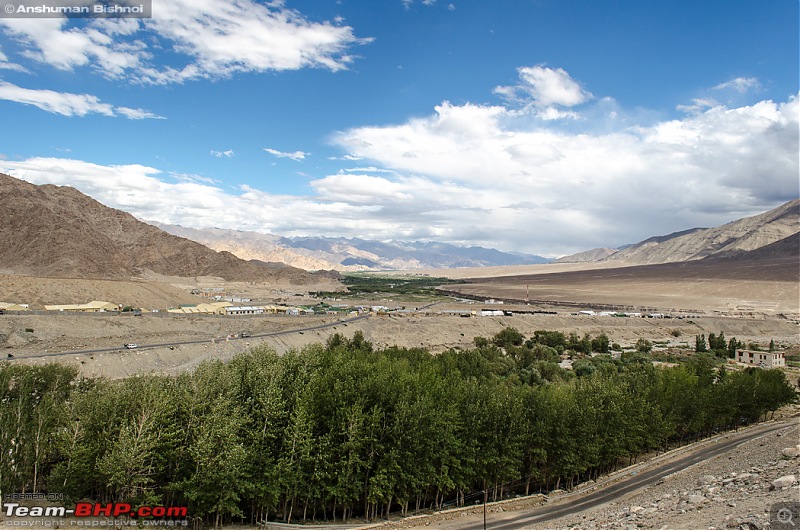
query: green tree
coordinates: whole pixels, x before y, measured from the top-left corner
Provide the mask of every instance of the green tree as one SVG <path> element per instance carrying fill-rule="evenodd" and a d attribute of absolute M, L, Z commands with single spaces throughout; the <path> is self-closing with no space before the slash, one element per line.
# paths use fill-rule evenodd
<path fill-rule="evenodd" d="M 702 335 L 697 335 L 696 338 L 695 352 L 698 353 L 706 352 L 707 350 L 706 339 L 704 334 Z"/>
<path fill-rule="evenodd" d="M 492 342 L 497 346 L 503 348 L 507 348 L 511 346 L 519 346 L 523 344 L 525 338 L 519 331 L 512 327 L 507 327 L 494 335 Z"/>

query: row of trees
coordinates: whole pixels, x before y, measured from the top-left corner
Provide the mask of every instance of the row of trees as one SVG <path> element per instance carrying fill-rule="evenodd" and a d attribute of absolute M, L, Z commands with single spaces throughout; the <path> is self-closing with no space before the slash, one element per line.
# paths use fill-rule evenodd
<path fill-rule="evenodd" d="M 486 490 L 496 499 L 511 491 L 523 493 L 567 486 L 610 470 L 644 452 L 758 419 L 793 399 L 796 394 L 781 371 L 750 369 L 735 373 L 716 368 L 712 356 L 699 355 L 680 367 L 656 368 L 638 353 L 619 361 L 603 355 L 579 362 L 574 372 L 561 370 L 551 358 L 556 348 L 506 330 L 466 351 L 451 350 L 435 356 L 422 349 L 389 348 L 376 351 L 358 332 L 350 339 L 335 334 L 326 342 L 280 356 L 263 347 L 237 357 L 231 363 L 205 362 L 193 373 L 176 377 L 140 376 L 117 381 L 78 378 L 73 369 L 57 365 L 36 366 L 0 365 L 0 488 L 4 492 L 59 492 L 75 499 L 189 506 L 190 513 L 207 521 L 282 519 L 288 521 L 378 516 L 469 500 L 470 494 Z"/>

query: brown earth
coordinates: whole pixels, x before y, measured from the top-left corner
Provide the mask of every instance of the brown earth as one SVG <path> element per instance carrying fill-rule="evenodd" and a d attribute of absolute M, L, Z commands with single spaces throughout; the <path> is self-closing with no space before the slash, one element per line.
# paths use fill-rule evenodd
<path fill-rule="evenodd" d="M 713 317 L 678 320 L 576 316 L 566 313 L 555 315 L 536 314 L 507 317 L 480 317 L 464 318 L 439 314 L 437 305 L 430 312 L 400 316 L 374 316 L 355 322 L 341 322 L 337 316 L 304 317 L 278 316 L 245 316 L 235 317 L 158 314 L 145 314 L 141 317 L 85 314 L 0 315 L 0 355 L 13 354 L 16 362 L 44 363 L 55 361 L 76 365 L 85 374 L 116 378 L 144 372 L 177 373 L 193 368 L 202 360 L 213 359 L 229 360 L 236 354 L 258 344 L 265 344 L 280 353 L 314 343 L 324 342 L 333 332 L 351 336 L 358 329 L 377 346 L 425 347 L 436 353 L 452 347 L 470 348 L 476 336 L 490 337 L 509 325 L 515 327 L 526 336 L 532 336 L 534 331 L 543 329 L 597 335 L 603 332 L 624 347 L 632 347 L 640 337 L 660 343 L 657 349 L 693 346 L 695 335 L 724 332 L 726 336 L 767 346 L 771 338 L 780 347 L 800 344 L 796 324 L 782 319 L 753 319 Z M 272 337 L 225 341 L 226 336 L 244 331 L 256 334 L 300 329 L 321 323 L 334 323 L 335 327 L 284 334 Z M 110 353 L 83 354 L 25 359 L 37 354 L 110 347 L 121 349 Z M 177 343 L 194 340 L 204 341 L 198 344 L 143 348 L 146 344 Z M 141 344 L 139 350 L 123 350 L 122 345 L 129 342 Z"/>
<path fill-rule="evenodd" d="M 287 266 L 279 269 L 260 266 L 240 259 L 227 252 L 217 252 L 187 239 L 171 235 L 155 227 L 142 222 L 125 212 L 107 207 L 72 187 L 49 185 L 37 186 L 0 173 L 0 266 L 0 270 L 35 276 L 73 278 L 128 279 L 146 271 L 177 276 L 218 276 L 228 280 L 274 282 L 293 284 L 313 283 L 314 277 L 303 270 Z"/>
<path fill-rule="evenodd" d="M 800 313 L 800 267 L 796 250 L 799 237 L 795 236 L 761 249 L 729 257 L 708 259 L 679 263 L 611 268 L 603 267 L 579 270 L 580 266 L 573 264 L 573 270 L 543 274 L 524 274 L 468 279 L 464 285 L 448 286 L 448 289 L 473 296 L 490 298 L 537 301 L 556 303 L 577 307 L 581 306 L 602 308 L 608 306 L 630 309 L 645 309 L 666 312 L 675 311 L 718 312 L 732 314 L 748 314 L 785 315 L 790 318 L 797 318 Z M 550 265 L 539 266 L 536 272 L 545 271 Z"/>

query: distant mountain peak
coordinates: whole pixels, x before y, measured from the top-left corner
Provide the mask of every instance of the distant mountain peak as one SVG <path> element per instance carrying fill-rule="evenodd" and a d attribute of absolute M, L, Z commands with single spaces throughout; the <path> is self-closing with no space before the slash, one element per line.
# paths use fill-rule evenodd
<path fill-rule="evenodd" d="M 463 246 L 433 241 L 379 241 L 350 237 L 300 236 L 284 237 L 253 232 L 200 229 L 190 229 L 177 226 L 155 223 L 161 228 L 168 232 L 192 239 L 216 250 L 226 250 L 244 259 L 256 259 L 264 261 L 279 261 L 308 270 L 329 269 L 343 271 L 376 270 L 409 270 L 429 268 L 447 268 L 546 263 L 551 260 L 539 256 L 504 252 L 494 249 L 477 246 Z"/>

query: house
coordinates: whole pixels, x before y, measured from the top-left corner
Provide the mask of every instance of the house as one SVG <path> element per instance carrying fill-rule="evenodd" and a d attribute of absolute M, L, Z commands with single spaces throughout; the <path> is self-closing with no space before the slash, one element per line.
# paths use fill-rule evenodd
<path fill-rule="evenodd" d="M 737 363 L 749 366 L 758 366 L 764 368 L 768 368 L 785 367 L 785 357 L 783 352 L 766 352 L 747 350 L 736 350 L 736 359 Z"/>

